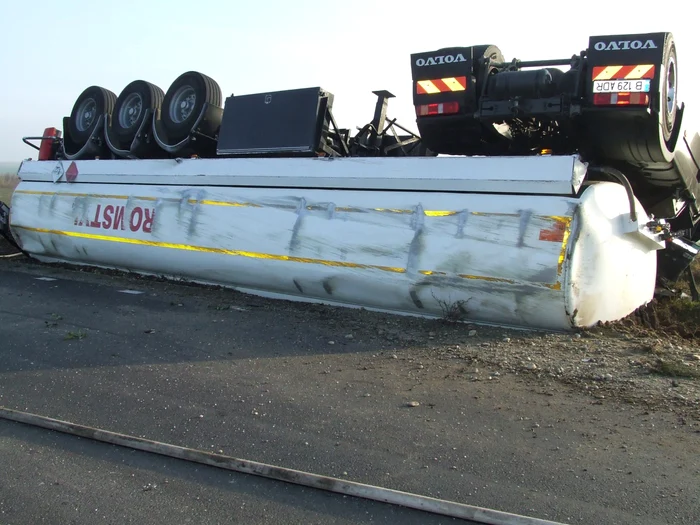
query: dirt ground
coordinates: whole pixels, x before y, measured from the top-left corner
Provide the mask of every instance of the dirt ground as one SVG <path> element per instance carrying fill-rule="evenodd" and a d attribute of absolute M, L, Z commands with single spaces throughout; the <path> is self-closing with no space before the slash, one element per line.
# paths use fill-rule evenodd
<path fill-rule="evenodd" d="M 418 320 L 404 317 L 378 316 L 369 312 L 348 312 L 331 309 L 326 310 L 337 330 L 336 337 L 341 340 L 351 327 L 363 326 L 369 336 L 412 349 L 411 354 L 419 366 L 460 364 L 449 373 L 461 375 L 465 381 L 497 381 L 505 375 L 521 376 L 548 389 L 548 395 L 557 395 L 557 384 L 577 389 L 589 395 L 593 403 L 601 404 L 608 400 L 617 400 L 648 410 L 668 411 L 677 415 L 681 424 L 694 423 L 700 431 L 700 334 L 696 328 L 700 319 L 700 306 L 672 303 L 654 303 L 638 313 L 621 322 L 568 334 L 535 332 L 439 321 Z M 654 319 L 654 327 L 649 326 L 649 318 Z"/>

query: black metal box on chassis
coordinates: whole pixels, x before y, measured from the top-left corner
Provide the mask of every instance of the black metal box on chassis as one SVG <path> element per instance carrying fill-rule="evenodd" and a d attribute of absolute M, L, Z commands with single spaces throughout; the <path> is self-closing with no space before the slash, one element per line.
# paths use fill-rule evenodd
<path fill-rule="evenodd" d="M 217 155 L 241 155 L 276 154 L 312 156 L 321 151 L 328 125 L 326 117 L 332 105 L 333 95 L 318 87 L 228 97 L 225 103 L 224 112 L 218 140 Z"/>

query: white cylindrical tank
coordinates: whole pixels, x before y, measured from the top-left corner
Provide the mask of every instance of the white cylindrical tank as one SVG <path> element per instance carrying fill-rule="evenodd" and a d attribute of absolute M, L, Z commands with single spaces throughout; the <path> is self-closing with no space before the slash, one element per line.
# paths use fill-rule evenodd
<path fill-rule="evenodd" d="M 104 266 L 220 284 L 263 295 L 367 307 L 404 313 L 455 318 L 535 328 L 568 329 L 621 318 L 652 298 L 656 274 L 656 251 L 664 245 L 641 227 L 648 220 L 637 202 L 638 222 L 631 221 L 627 193 L 618 183 L 582 184 L 579 164 L 543 157 L 538 164 L 499 160 L 500 168 L 488 159 L 362 159 L 323 161 L 303 159 L 231 159 L 168 161 L 26 162 L 21 169 L 22 180 L 12 199 L 11 228 L 24 250 L 41 260 Z M 439 191 L 430 190 L 430 177 Z M 345 180 L 345 189 L 334 181 Z"/>

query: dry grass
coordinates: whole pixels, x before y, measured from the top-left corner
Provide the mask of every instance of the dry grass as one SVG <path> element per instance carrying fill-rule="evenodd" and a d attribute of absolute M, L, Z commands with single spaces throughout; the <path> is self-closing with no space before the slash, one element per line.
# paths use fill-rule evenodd
<path fill-rule="evenodd" d="M 15 175 L 5 174 L 0 174 L 0 201 L 9 204 L 13 192 L 19 181 L 19 180 Z"/>
<path fill-rule="evenodd" d="M 619 321 L 611 323 L 605 323 L 601 325 L 621 329 L 631 332 L 640 332 L 636 335 L 651 335 L 650 330 L 658 334 L 663 334 L 680 337 L 684 339 L 696 340 L 700 339 L 700 302 L 694 302 L 689 299 L 660 297 L 654 299 L 649 303 L 639 308 L 629 316 Z"/>
<path fill-rule="evenodd" d="M 650 371 L 658 375 L 675 378 L 696 379 L 700 379 L 700 371 L 696 368 L 692 368 L 686 363 L 678 359 L 658 359 L 655 363 L 650 366 Z"/>
<path fill-rule="evenodd" d="M 646 306 L 641 308 L 626 321 L 633 320 L 633 324 L 639 325 L 666 333 L 676 335 L 688 339 L 700 339 L 700 302 L 694 302 L 687 298 L 669 298 L 659 297 Z M 673 286 L 678 291 L 690 295 L 690 289 L 685 273 Z M 691 263 L 691 270 L 700 288 L 700 257 Z"/>
<path fill-rule="evenodd" d="M 685 273 L 673 286 L 677 295 L 672 297 L 660 296 L 655 297 L 651 302 L 639 308 L 627 317 L 615 322 L 599 323 L 599 327 L 606 327 L 633 335 L 646 336 L 669 336 L 696 341 L 700 340 L 700 302 L 693 302 L 690 298 L 690 290 Z M 700 256 L 690 266 L 700 289 Z M 686 296 L 680 297 L 679 292 L 684 292 Z M 660 367 L 659 373 L 664 372 Z"/>

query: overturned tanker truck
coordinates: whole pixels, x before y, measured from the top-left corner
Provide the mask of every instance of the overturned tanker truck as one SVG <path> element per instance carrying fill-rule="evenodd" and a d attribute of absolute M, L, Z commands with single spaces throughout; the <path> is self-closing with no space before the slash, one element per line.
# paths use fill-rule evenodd
<path fill-rule="evenodd" d="M 80 95 L 62 127 L 23 141 L 39 150 L 38 160 L 25 160 L 18 171 L 21 180 L 3 217 L 4 232 L 28 255 L 42 261 L 99 266 L 222 285 L 256 294 L 432 316 L 452 315 L 478 322 L 563 330 L 621 318 L 652 299 L 656 290 L 690 274 L 689 266 L 698 251 L 700 135 L 684 129 L 685 106 L 678 99 L 678 62 L 672 33 L 591 36 L 587 49 L 566 59 L 534 61 L 506 60 L 496 45 L 445 48 L 411 55 L 412 88 L 418 134 L 386 117 L 390 92 L 378 90 L 373 120 L 357 130 L 339 128 L 332 114 L 333 94 L 318 87 L 223 97 L 216 80 L 193 70 L 178 77 L 166 92 L 143 79 L 128 84 L 118 96 L 104 87 L 90 86 Z"/>

